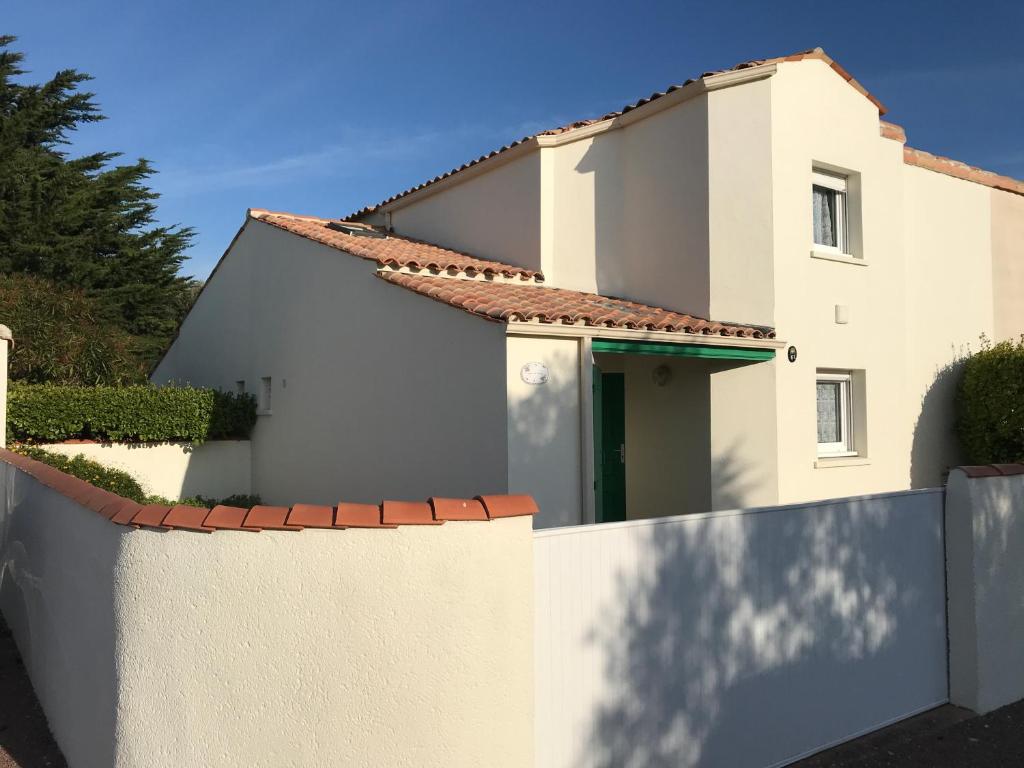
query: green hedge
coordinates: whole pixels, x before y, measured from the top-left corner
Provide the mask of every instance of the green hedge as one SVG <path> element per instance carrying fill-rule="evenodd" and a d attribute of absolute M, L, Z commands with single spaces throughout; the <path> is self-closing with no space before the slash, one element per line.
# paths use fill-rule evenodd
<path fill-rule="evenodd" d="M 248 439 L 255 422 L 256 401 L 252 395 L 227 393 L 216 390 L 185 387 L 155 387 L 146 385 L 118 387 L 83 387 L 11 382 L 8 396 L 8 440 L 22 442 L 53 442 L 75 439 L 128 442 L 168 441 L 172 440 L 201 442 L 212 439 Z"/>
<path fill-rule="evenodd" d="M 1007 341 L 992 346 L 984 339 L 982 350 L 967 359 L 957 394 L 957 427 L 960 440 L 967 461 L 972 464 L 1011 463 L 1024 461 L 1024 338 L 1015 343 Z"/>

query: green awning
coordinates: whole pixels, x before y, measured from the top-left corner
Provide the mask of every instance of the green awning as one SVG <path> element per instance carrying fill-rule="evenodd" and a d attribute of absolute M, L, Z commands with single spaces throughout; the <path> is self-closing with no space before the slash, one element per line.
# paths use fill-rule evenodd
<path fill-rule="evenodd" d="M 608 353 L 671 356 L 718 359 L 723 360 L 763 361 L 774 359 L 776 353 L 773 349 L 715 346 L 686 343 L 674 343 L 593 339 L 592 350 L 596 353 Z"/>

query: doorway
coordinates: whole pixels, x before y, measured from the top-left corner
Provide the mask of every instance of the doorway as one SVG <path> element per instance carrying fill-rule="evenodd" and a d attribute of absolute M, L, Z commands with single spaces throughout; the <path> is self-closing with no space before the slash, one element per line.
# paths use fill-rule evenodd
<path fill-rule="evenodd" d="M 593 370 L 594 406 L 595 505 L 597 523 L 621 521 L 626 520 L 625 377 L 623 373 L 602 372 L 596 365 Z"/>

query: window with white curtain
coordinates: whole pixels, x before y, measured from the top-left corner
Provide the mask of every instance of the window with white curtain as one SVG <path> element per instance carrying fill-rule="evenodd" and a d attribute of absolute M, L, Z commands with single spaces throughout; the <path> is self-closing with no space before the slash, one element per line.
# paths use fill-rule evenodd
<path fill-rule="evenodd" d="M 817 439 L 819 456 L 855 456 L 853 437 L 853 397 L 852 374 L 847 372 L 829 373 L 819 371 L 817 375 Z"/>
<path fill-rule="evenodd" d="M 822 249 L 844 254 L 849 254 L 848 221 L 848 185 L 846 177 L 815 169 L 812 174 L 813 240 L 816 249 Z"/>

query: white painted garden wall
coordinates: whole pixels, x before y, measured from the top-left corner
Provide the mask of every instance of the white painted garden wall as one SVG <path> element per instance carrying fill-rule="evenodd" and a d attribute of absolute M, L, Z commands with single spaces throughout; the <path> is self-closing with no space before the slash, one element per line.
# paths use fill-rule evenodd
<path fill-rule="evenodd" d="M 536 768 L 626 768 L 718 766 L 761 768 L 785 763 L 947 701 L 942 490 L 924 490 L 789 506 L 535 531 Z"/>
<path fill-rule="evenodd" d="M 108 467 L 125 471 L 136 479 L 148 493 L 174 500 L 197 496 L 215 499 L 221 499 L 234 495 L 252 493 L 252 463 L 251 442 L 242 440 L 222 440 L 200 444 L 167 442 L 163 443 L 60 443 L 41 446 L 48 451 L 71 457 L 81 454 Z"/>
<path fill-rule="evenodd" d="M 200 533 L 132 528 L 112 522 L 0 460 L 0 604 L 57 743 L 72 768 L 294 768 L 320 766 L 383 766 L 427 768 L 522 768 L 532 762 L 532 532 L 531 517 L 366 529 Z"/>

